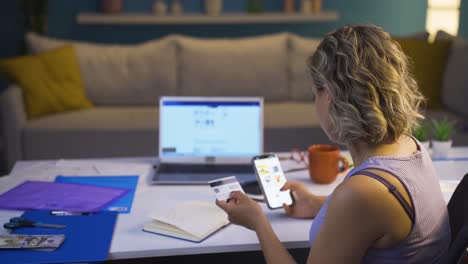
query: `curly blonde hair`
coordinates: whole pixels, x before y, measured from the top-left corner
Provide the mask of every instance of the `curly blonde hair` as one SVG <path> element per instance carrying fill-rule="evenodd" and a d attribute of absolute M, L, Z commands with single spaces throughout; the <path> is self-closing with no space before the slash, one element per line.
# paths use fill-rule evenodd
<path fill-rule="evenodd" d="M 311 75 L 315 85 L 314 94 L 327 84 L 333 96 L 329 111 L 331 123 L 331 133 L 335 136 L 334 140 L 338 143 L 347 145 L 359 141 L 374 145 L 394 142 L 404 133 L 410 133 L 420 119 L 424 118 L 419 112 L 419 108 L 424 99 L 411 72 L 408 59 L 397 42 L 392 39 L 389 34 L 379 27 L 371 25 L 349 25 L 326 35 L 314 54 L 310 57 L 308 62 Z"/>

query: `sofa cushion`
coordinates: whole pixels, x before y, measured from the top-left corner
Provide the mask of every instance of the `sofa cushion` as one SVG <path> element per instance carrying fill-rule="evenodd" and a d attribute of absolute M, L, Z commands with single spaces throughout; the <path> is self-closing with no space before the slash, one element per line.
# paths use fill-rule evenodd
<path fill-rule="evenodd" d="M 158 124 L 159 112 L 157 107 L 132 107 L 98 107 L 82 111 L 70 112 L 47 116 L 29 121 L 23 130 L 23 139 L 24 159 L 86 158 L 103 157 L 157 156 L 158 146 Z M 314 113 L 315 109 L 312 103 L 275 103 L 265 104 L 264 120 L 265 130 L 265 151 L 288 151 L 293 147 L 300 146 L 305 147 L 313 143 L 325 142 L 327 136 L 321 131 Z"/>
<path fill-rule="evenodd" d="M 309 100 L 309 101 L 313 99 L 312 87 L 311 86 L 312 79 L 309 73 L 307 62 L 308 58 L 314 53 L 321 41 L 320 39 L 312 38 L 306 38 L 294 35 L 291 35 L 290 40 L 290 58 L 289 62 L 290 92 L 290 97 L 292 100 L 301 101 Z"/>
<path fill-rule="evenodd" d="M 18 83 L 23 90 L 25 108 L 28 119 L 31 119 L 54 113 L 79 109 L 85 109 L 94 106 L 85 96 L 79 68 L 73 48 L 69 45 L 66 46 L 36 55 L 23 56 L 0 61 L 0 72 L 4 74 L 12 81 Z"/>
<path fill-rule="evenodd" d="M 468 41 L 460 40 L 455 40 L 452 46 L 445 71 L 443 82 L 442 97 L 442 101 L 445 107 L 450 110 L 467 118 L 468 118 L 468 106 L 467 102 L 468 94 L 468 76 L 467 72 L 468 66 Z"/>
<path fill-rule="evenodd" d="M 67 43 L 72 44 L 75 48 L 84 82 L 86 93 L 89 99 L 97 105 L 156 105 L 160 95 L 176 95 L 176 48 L 170 37 L 137 45 L 107 45 L 61 40 L 45 37 L 32 33 L 28 33 L 26 39 L 28 48 L 31 53 L 37 53 L 52 49 Z"/>
<path fill-rule="evenodd" d="M 51 115 L 28 122 L 23 132 L 23 139 L 24 159 L 47 159 L 70 158 L 114 157 L 147 156 L 157 154 L 157 124 L 158 112 L 157 107 L 132 107 L 98 107 L 88 110 Z"/>
<path fill-rule="evenodd" d="M 284 101 L 288 99 L 287 52 L 287 33 L 250 38 L 228 39 L 204 39 L 181 37 L 176 38 L 180 46 L 180 94 L 188 96 L 262 96 L 268 101 Z"/>
<path fill-rule="evenodd" d="M 429 43 L 425 40 L 409 39 L 403 39 L 395 39 L 398 41 L 406 55 L 410 58 L 414 65 L 414 74 L 419 86 L 420 90 L 427 100 L 427 107 L 430 109 L 438 109 L 442 107 L 440 97 L 441 97 L 442 81 L 450 47 L 452 42 L 444 40 L 437 41 L 433 43 Z"/>

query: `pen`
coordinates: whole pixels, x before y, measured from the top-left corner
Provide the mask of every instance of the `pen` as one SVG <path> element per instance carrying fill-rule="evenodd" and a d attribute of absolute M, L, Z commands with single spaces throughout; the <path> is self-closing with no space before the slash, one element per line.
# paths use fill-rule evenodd
<path fill-rule="evenodd" d="M 77 212 L 61 211 L 51 211 L 50 214 L 57 216 L 68 216 L 85 215 L 90 215 L 94 213 L 89 212 Z"/>

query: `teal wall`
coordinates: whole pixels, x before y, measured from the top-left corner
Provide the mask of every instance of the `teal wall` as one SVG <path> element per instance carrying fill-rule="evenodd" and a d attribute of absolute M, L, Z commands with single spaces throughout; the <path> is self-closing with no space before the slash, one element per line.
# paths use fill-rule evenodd
<path fill-rule="evenodd" d="M 195 25 L 179 26 L 85 26 L 79 25 L 75 22 L 77 13 L 83 11 L 98 11 L 99 0 L 49 0 L 49 36 L 97 42 L 124 43 L 134 43 L 175 33 L 204 37 L 225 37 L 248 36 L 285 31 L 294 32 L 301 35 L 319 37 L 329 31 L 348 23 L 373 23 L 381 26 L 393 34 L 398 35 L 408 34 L 425 30 L 426 0 L 324 0 L 324 9 L 339 11 L 340 17 L 339 21 L 331 23 L 317 23 L 262 25 L 221 25 L 199 26 Z M 0 59 L 21 54 L 24 32 L 18 7 L 17 0 L 2 0 L 0 4 Z M 126 0 L 124 8 L 129 12 L 150 12 L 153 0 Z M 224 0 L 225 12 L 241 12 L 246 9 L 246 0 Z M 187 13 L 202 12 L 202 0 L 182 0 Z M 266 11 L 281 11 L 282 0 L 264 0 Z M 467 27 L 461 27 L 462 32 L 468 31 Z M 462 0 L 466 9 L 466 2 Z"/>
<path fill-rule="evenodd" d="M 461 0 L 460 13 L 459 33 L 459 35 L 466 39 L 468 39 L 468 0 Z"/>
<path fill-rule="evenodd" d="M 17 1 L 13 0 L 3 0 L 0 5 L 0 58 L 3 58 L 17 55 L 21 53 L 22 45 L 23 31 L 20 18 L 20 13 L 17 7 Z"/>
<path fill-rule="evenodd" d="M 99 9 L 98 1 L 94 0 L 67 1 L 61 0 L 49 0 L 49 35 L 55 37 L 107 43 L 133 43 L 164 36 L 174 33 L 203 37 L 229 37 L 248 36 L 286 31 L 293 32 L 305 36 L 312 36 L 319 37 L 336 28 L 349 23 L 372 23 L 383 27 L 394 35 L 404 35 L 424 31 L 427 5 L 427 0 L 323 0 L 324 9 L 339 11 L 340 21 L 329 23 L 277 24 L 269 25 L 208 25 L 162 26 L 150 25 L 126 26 L 78 25 L 75 21 L 78 12 L 87 11 L 93 12 Z M 128 0 L 124 2 L 124 11 L 133 12 L 150 12 L 153 0 Z M 224 0 L 224 12 L 243 12 L 246 8 L 246 0 Z M 182 0 L 186 13 L 199 13 L 202 9 L 202 0 Z M 266 11 L 281 11 L 282 0 L 264 0 Z"/>

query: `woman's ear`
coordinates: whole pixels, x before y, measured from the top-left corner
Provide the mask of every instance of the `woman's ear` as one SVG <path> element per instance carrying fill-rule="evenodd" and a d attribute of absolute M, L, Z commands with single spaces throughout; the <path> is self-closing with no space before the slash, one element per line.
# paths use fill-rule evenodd
<path fill-rule="evenodd" d="M 323 86 L 326 93 L 327 101 L 329 103 L 331 103 L 333 100 L 333 96 L 329 87 L 329 85 L 327 81 Z"/>

